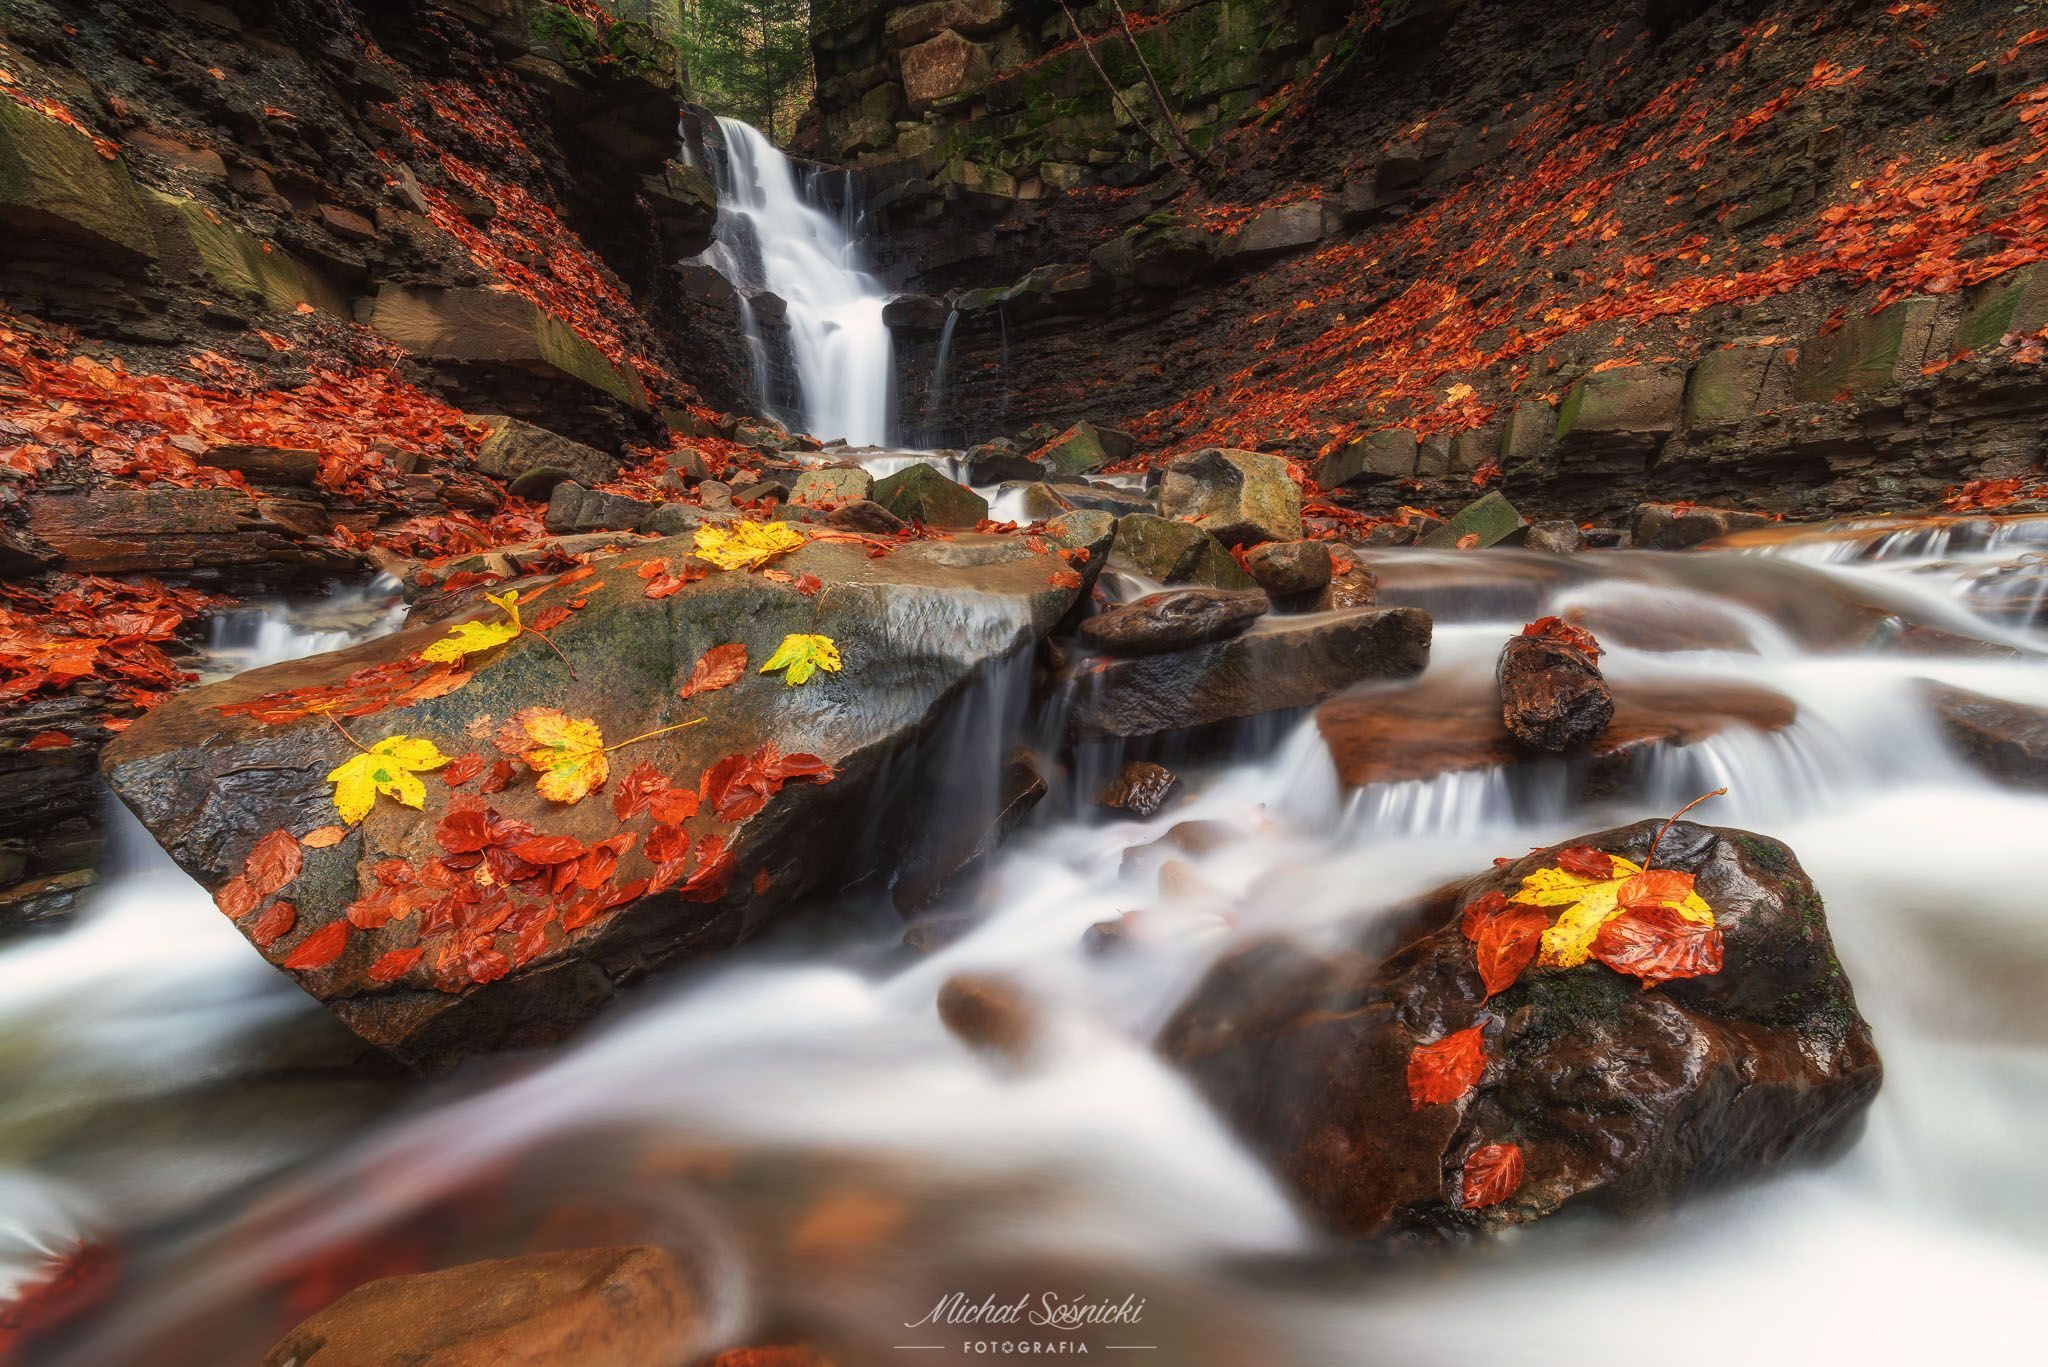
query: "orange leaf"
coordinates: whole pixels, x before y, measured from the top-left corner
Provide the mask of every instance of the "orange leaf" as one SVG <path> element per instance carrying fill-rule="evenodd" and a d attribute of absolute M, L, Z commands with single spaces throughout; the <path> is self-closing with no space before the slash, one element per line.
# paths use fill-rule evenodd
<path fill-rule="evenodd" d="M 326 967 L 339 958 L 346 944 L 350 930 L 350 923 L 345 918 L 334 921 L 314 932 L 295 949 L 282 963 L 282 967 L 289 970 L 315 970 Z"/>
<path fill-rule="evenodd" d="M 300 843 L 307 848 L 322 849 L 334 846 L 347 836 L 348 828 L 341 826 L 323 826 L 307 833 L 300 838 Z"/>
<path fill-rule="evenodd" d="M 744 675 L 747 665 L 747 647 L 742 643 L 730 643 L 709 648 L 696 662 L 689 679 L 678 695 L 683 699 L 728 687 Z"/>
<path fill-rule="evenodd" d="M 1476 934 L 1472 934 L 1476 961 L 1489 997 L 1511 987 L 1538 952 L 1543 934 L 1550 924 L 1549 913 L 1535 906 L 1515 904 L 1480 921 Z"/>
<path fill-rule="evenodd" d="M 39 733 L 26 742 L 22 748 L 28 751 L 71 748 L 74 744 L 73 738 L 62 732 L 52 730 Z"/>
<path fill-rule="evenodd" d="M 287 831 L 280 829 L 270 833 L 257 842 L 245 861 L 243 874 L 257 898 L 267 897 L 279 891 L 297 877 L 302 865 L 302 853 L 299 841 Z"/>
<path fill-rule="evenodd" d="M 1655 905 L 1628 908 L 1601 925 L 1592 943 L 1591 956 L 1617 972 L 1636 976 L 1646 988 L 1667 980 L 1712 975 L 1723 967 L 1723 938 L 1720 928 L 1687 918 L 1671 906 Z"/>
<path fill-rule="evenodd" d="M 1408 1061 L 1407 1083 L 1413 1109 L 1454 1101 L 1473 1090 L 1485 1070 L 1486 1060 L 1482 1036 L 1483 1026 L 1475 1025 L 1432 1042 L 1415 1046 Z"/>
<path fill-rule="evenodd" d="M 1463 1172 L 1461 1205 L 1468 1210 L 1497 1205 L 1515 1193 L 1522 1182 L 1524 1167 L 1523 1156 L 1519 1146 L 1511 1144 L 1489 1144 L 1474 1150 L 1467 1158 Z"/>
<path fill-rule="evenodd" d="M 423 954 L 423 947 L 415 946 L 409 948 L 394 950 L 379 957 L 366 971 L 366 975 L 371 981 L 390 982 L 401 976 L 416 964 Z"/>
<path fill-rule="evenodd" d="M 278 901 L 265 910 L 249 929 L 249 938 L 256 947 L 266 949 L 292 930 L 296 922 L 296 909 L 294 903 Z"/>
<path fill-rule="evenodd" d="M 1615 876 L 1613 856 L 1586 846 L 1574 846 L 1560 850 L 1556 866 L 1579 877 L 1601 881 L 1611 881 Z"/>
<path fill-rule="evenodd" d="M 240 920 L 254 910 L 262 899 L 253 889 L 246 877 L 238 875 L 227 882 L 214 894 L 217 907 L 232 920 Z"/>

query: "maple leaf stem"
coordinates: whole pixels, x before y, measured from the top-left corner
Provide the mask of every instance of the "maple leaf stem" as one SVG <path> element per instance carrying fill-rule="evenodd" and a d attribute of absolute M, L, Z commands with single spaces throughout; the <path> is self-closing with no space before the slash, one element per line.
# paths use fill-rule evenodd
<path fill-rule="evenodd" d="M 522 634 L 531 635 L 543 641 L 562 661 L 572 678 L 578 678 L 572 664 L 560 649 L 545 633 L 530 627 L 522 627 Z"/>
<path fill-rule="evenodd" d="M 649 731 L 604 747 L 605 752 L 613 751 L 638 742 L 699 724 L 707 720 L 705 716 L 688 721 Z"/>
<path fill-rule="evenodd" d="M 1642 865 L 1643 872 L 1648 872 L 1652 866 L 1658 844 L 1666 831 L 1689 811 L 1711 798 L 1727 795 L 1728 790 L 1725 786 L 1701 795 L 1683 806 L 1662 825 L 1654 837 Z"/>
<path fill-rule="evenodd" d="M 358 751 L 365 754 L 371 753 L 370 749 L 364 746 L 351 735 L 334 716 L 331 712 L 323 711 L 318 714 L 325 719 Z"/>

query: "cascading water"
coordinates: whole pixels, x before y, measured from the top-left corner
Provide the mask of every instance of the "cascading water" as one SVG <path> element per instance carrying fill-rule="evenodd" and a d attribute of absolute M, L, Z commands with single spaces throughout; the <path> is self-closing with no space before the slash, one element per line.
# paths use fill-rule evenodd
<path fill-rule="evenodd" d="M 759 400 L 770 410 L 768 352 L 750 296 L 765 289 L 783 299 L 799 394 L 794 415 L 797 427 L 823 439 L 843 438 L 854 446 L 881 446 L 890 442 L 894 373 L 892 339 L 881 314 L 891 294 L 863 266 L 855 225 L 826 211 L 800 180 L 796 166 L 764 134 L 737 119 L 719 118 L 726 154 L 716 176 L 720 196 L 716 242 L 703 258 L 728 278 L 740 293 Z"/>
<path fill-rule="evenodd" d="M 703 1277 L 712 1336 L 771 1322 L 840 1345 L 844 1361 L 991 1361 L 910 1326 L 947 1292 L 1145 1298 L 1141 1333 L 1088 1335 L 1094 1350 L 1167 1367 L 1350 1367 L 1354 1364 L 1636 1363 L 2002 1361 L 2029 1355 L 2048 1255 L 2032 1222 L 2048 1198 L 2034 1139 L 2048 1123 L 2048 941 L 2033 894 L 2048 796 L 1995 784 L 1950 754 L 1931 719 L 1924 681 L 2048 703 L 2039 630 L 1979 614 L 1967 586 L 2026 547 L 2015 536 L 1859 541 L 1824 530 L 1736 554 L 1391 554 L 1375 558 L 1383 600 L 1427 603 L 1439 624 L 1430 670 L 1383 693 L 1390 706 L 1484 686 L 1500 639 L 1536 614 L 1574 610 L 1599 623 L 1616 688 L 1659 684 L 1709 705 L 1737 686 L 1772 690 L 1797 708 L 1779 731 L 1735 727 L 1651 758 L 1631 799 L 1587 802 L 1559 772 L 1532 784 L 1499 767 L 1346 790 L 1315 723 L 1294 722 L 1278 743 L 1190 775 L 1191 796 L 1148 821 L 1057 815 L 1019 834 L 981 885 L 936 910 L 974 917 L 967 933 L 914 960 L 859 902 L 701 965 L 545 1060 L 490 1067 L 429 1092 L 289 1069 L 336 1033 L 323 1012 L 253 957 L 199 893 L 158 860 L 73 927 L 0 952 L 0 1038 L 31 1080 L 0 1093 L 0 1210 L 42 1248 L 91 1234 L 131 1248 L 132 1286 L 53 1359 L 80 1367 L 253 1361 L 304 1305 L 292 1287 L 333 1294 L 370 1276 L 557 1246 L 656 1240 L 687 1251 Z M 1324 935 L 1501 856 L 1659 811 L 1722 781 L 1733 790 L 1701 819 L 1767 831 L 1789 843 L 1825 894 L 1835 940 L 1888 1071 L 1862 1140 L 1838 1161 L 1691 1200 L 1661 1219 L 1560 1218 L 1470 1256 L 1390 1265 L 1335 1254 L 1148 1041 L 1189 984 L 1242 935 Z M 1028 1068 L 992 1068 L 946 1033 L 932 1007 L 939 984 L 963 970 L 1002 973 L 1041 1003 L 1047 1038 Z M 1896 617 L 2012 647 L 2016 658 L 1867 652 L 1874 625 Z M 1090 953 L 1090 927 L 1115 920 L 1127 929 L 1121 953 Z M 1211 836 L 1200 846 L 1172 843 L 1187 822 Z M 987 736 L 961 765 L 986 765 Z"/>

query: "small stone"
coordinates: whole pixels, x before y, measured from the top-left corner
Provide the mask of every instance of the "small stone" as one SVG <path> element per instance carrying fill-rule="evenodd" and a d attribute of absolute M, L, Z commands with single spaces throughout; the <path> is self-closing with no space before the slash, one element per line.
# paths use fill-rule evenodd
<path fill-rule="evenodd" d="M 1234 589 L 1252 587 L 1252 580 L 1217 539 L 1201 528 L 1179 521 L 1149 514 L 1129 514 L 1117 519 L 1115 541 L 1109 556 L 1110 567 L 1169 585 L 1198 584 Z"/>
<path fill-rule="evenodd" d="M 1585 539 L 1579 528 L 1567 520 L 1538 520 L 1529 525 L 1523 545 L 1527 549 L 1557 554 L 1577 553 L 1585 548 Z"/>
<path fill-rule="evenodd" d="M 1377 577 L 1350 548 L 1339 546 L 1327 547 L 1332 573 L 1329 583 L 1316 599 L 1314 607 L 1318 612 L 1372 606 L 1376 603 Z"/>
<path fill-rule="evenodd" d="M 1548 638 L 1517 635 L 1505 644 L 1496 666 L 1496 682 L 1501 696 L 1503 720 L 1515 738 L 1531 748 L 1556 753 L 1590 744 L 1606 730 L 1614 711 L 1613 698 L 1593 657 L 1573 646 Z"/>
<path fill-rule="evenodd" d="M 1129 457 L 1135 448 L 1135 440 L 1127 433 L 1082 421 L 1068 428 L 1032 454 L 1032 460 L 1039 466 L 1064 474 L 1088 474 Z"/>
<path fill-rule="evenodd" d="M 837 506 L 869 498 L 876 481 L 867 471 L 855 468 L 819 468 L 805 471 L 796 477 L 789 499 L 797 503 L 822 506 Z"/>
<path fill-rule="evenodd" d="M 1133 761 L 1125 766 L 1118 776 L 1097 793 L 1094 800 L 1096 806 L 1125 813 L 1139 819 L 1149 818 L 1161 809 L 1178 786 L 1180 778 L 1171 770 L 1156 763 Z"/>
<path fill-rule="evenodd" d="M 1417 545 L 1431 549 L 1457 549 L 1468 535 L 1476 539 L 1467 548 L 1481 548 L 1497 544 L 1523 525 L 1521 516 L 1500 492 L 1492 491 L 1472 503 L 1466 505 L 1441 525 L 1419 537 Z"/>
<path fill-rule="evenodd" d="M 867 499 L 860 499 L 843 505 L 831 511 L 827 518 L 827 524 L 838 529 L 876 535 L 893 535 L 904 530 L 907 525 L 904 520 L 879 504 Z"/>
<path fill-rule="evenodd" d="M 940 989 L 937 1000 L 938 1013 L 944 1026 L 964 1043 L 980 1052 L 996 1055 L 1015 1063 L 1026 1059 L 1040 1036 L 1040 1021 L 1033 1003 L 1012 980 L 997 974 L 962 973 L 947 980 Z"/>
<path fill-rule="evenodd" d="M 1188 520 L 1230 546 L 1301 539 L 1303 529 L 1300 488 L 1293 482 L 1288 462 L 1281 457 L 1242 450 L 1210 448 L 1177 460 L 1168 466 L 1160 488 L 1159 506 L 1162 517 Z"/>
<path fill-rule="evenodd" d="M 1253 577 L 1268 594 L 1277 599 L 1296 597 L 1317 593 L 1330 584 L 1332 573 L 1331 553 L 1323 542 L 1305 541 L 1269 542 L 1252 548 L 1246 555 L 1245 562 Z"/>

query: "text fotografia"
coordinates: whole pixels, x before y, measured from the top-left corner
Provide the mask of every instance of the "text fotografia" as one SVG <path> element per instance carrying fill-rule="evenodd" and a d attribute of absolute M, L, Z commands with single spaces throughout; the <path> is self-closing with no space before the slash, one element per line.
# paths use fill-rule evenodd
<path fill-rule="evenodd" d="M 961 1353 L 979 1356 L 1042 1355 L 1084 1355 L 1092 1352 L 1088 1342 L 1078 1338 L 1036 1338 L 1024 1332 L 1035 1328 L 1069 1336 L 1087 1328 L 1140 1326 L 1147 1301 L 1132 1294 L 1117 1301 L 1095 1300 L 1082 1296 L 1061 1297 L 1058 1293 L 1024 1294 L 1013 1300 L 998 1300 L 991 1294 L 976 1302 L 962 1291 L 946 1294 L 925 1316 L 903 1322 L 907 1329 L 961 1326 L 1001 1327 L 1017 1333 L 965 1339 L 958 1344 Z M 1103 1347 L 1136 1348 L 1150 1345 L 1107 1344 Z"/>

